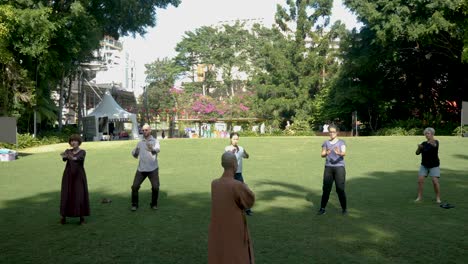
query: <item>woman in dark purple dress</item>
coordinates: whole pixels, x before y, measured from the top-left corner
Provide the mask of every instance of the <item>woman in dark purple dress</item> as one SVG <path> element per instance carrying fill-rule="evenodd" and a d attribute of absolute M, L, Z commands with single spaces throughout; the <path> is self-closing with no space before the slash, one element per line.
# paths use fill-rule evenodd
<path fill-rule="evenodd" d="M 61 196 L 60 211 L 61 217 L 60 224 L 66 224 L 66 217 L 80 217 L 80 224 L 85 224 L 84 216 L 89 216 L 90 214 L 89 198 L 86 175 L 84 168 L 84 162 L 86 154 L 85 150 L 79 148 L 82 142 L 80 135 L 71 135 L 69 139 L 69 143 L 72 148 L 66 150 L 60 154 L 63 160 L 66 161 L 66 166 L 63 174 L 61 190 Z"/>

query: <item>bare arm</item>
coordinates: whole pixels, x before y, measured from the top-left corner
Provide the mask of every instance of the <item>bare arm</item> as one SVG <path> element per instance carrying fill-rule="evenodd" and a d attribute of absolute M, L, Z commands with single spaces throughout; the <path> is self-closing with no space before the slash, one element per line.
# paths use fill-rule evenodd
<path fill-rule="evenodd" d="M 415 154 L 418 155 L 420 154 L 423 148 L 422 144 L 418 144 L 417 146 L 418 146 L 416 151 Z"/>

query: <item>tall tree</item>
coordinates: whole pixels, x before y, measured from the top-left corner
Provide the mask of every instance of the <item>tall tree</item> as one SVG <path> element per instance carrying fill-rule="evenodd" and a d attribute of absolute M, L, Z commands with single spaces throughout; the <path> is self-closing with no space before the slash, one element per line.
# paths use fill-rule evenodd
<path fill-rule="evenodd" d="M 327 104 L 337 109 L 360 110 L 363 118 L 375 129 L 396 119 L 418 118 L 423 123 L 432 125 L 441 121 L 452 121 L 458 119 L 457 110 L 454 106 L 453 101 L 460 103 L 463 87 L 468 84 L 463 72 L 467 71 L 467 64 L 463 62 L 467 31 L 467 2 L 458 0 L 426 2 L 417 0 L 403 1 L 383 1 L 349 0 L 345 2 L 365 25 L 360 32 L 354 32 L 345 43 L 344 50 L 344 63 L 340 77 L 334 92 L 335 97 L 334 104 Z"/>
<path fill-rule="evenodd" d="M 144 107 L 147 107 L 146 111 L 153 110 L 152 116 L 154 116 L 158 113 L 163 113 L 167 110 L 175 107 L 175 99 L 170 91 L 173 86 L 175 81 L 182 72 L 181 68 L 172 60 L 166 58 L 162 59 L 158 59 L 150 64 L 146 64 L 146 83 L 148 84 L 143 95 L 144 97 L 142 101 L 146 101 L 147 105 Z"/>
<path fill-rule="evenodd" d="M 291 119 L 313 122 L 317 121 L 314 113 L 318 111 L 314 102 L 316 95 L 326 87 L 336 71 L 337 63 L 335 52 L 333 46 L 340 36 L 345 30 L 343 25 L 339 22 L 330 27 L 329 23 L 333 1 L 323 0 L 287 0 L 285 7 L 278 5 L 276 15 L 277 28 L 270 30 L 258 28 L 256 34 L 271 37 L 262 41 L 260 52 L 261 56 L 265 56 L 268 60 L 260 60 L 260 69 L 256 74 L 254 80 L 258 93 L 258 105 L 262 105 L 264 117 L 278 119 L 284 123 Z"/>
<path fill-rule="evenodd" d="M 146 27 L 156 25 L 156 8 L 164 8 L 171 4 L 177 6 L 181 0 L 152 0 L 148 1 L 134 0 L 123 1 L 101 0 L 54 1 L 40 0 L 24 0 L 22 1 L 3 1 L 0 7 L 0 17 L 9 19 L 2 20 L 0 27 L 1 34 L 8 37 L 0 40 L 1 67 L 3 79 L 12 81 L 3 81 L 1 89 L 7 91 L 8 99 L 4 102 L 12 102 L 16 93 L 12 92 L 20 86 L 20 79 L 25 83 L 32 83 L 36 90 L 28 89 L 32 96 L 24 96 L 16 98 L 36 98 L 26 100 L 37 109 L 41 110 L 44 117 L 52 123 L 50 110 L 57 111 L 48 107 L 53 104 L 50 98 L 51 93 L 57 89 L 63 78 L 68 78 L 76 74 L 79 64 L 90 60 L 93 56 L 93 51 L 99 48 L 99 42 L 104 35 L 111 35 L 117 38 L 129 34 L 144 34 Z M 18 107 L 24 110 L 18 116 L 27 119 L 22 123 L 29 124 L 29 117 L 33 107 L 20 103 Z M 6 76 L 12 72 L 18 73 L 15 78 Z M 0 109 L 14 109 L 2 105 Z M 21 62 L 13 66 L 13 62 Z M 8 59 L 9 65 L 3 59 Z"/>

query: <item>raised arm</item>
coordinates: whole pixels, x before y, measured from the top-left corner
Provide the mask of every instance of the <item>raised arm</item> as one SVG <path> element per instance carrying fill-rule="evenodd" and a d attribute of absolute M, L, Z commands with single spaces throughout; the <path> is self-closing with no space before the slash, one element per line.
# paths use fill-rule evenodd
<path fill-rule="evenodd" d="M 139 142 L 136 147 L 136 149 L 135 147 L 132 151 L 132 155 L 134 158 L 138 158 L 139 154 Z"/>

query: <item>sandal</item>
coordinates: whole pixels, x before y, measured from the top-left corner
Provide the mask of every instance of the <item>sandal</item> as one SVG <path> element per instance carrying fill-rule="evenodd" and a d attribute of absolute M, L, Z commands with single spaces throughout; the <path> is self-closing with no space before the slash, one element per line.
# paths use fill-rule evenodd
<path fill-rule="evenodd" d="M 454 208 L 455 206 L 448 203 L 443 203 L 439 206 L 442 208 L 447 209 Z"/>

